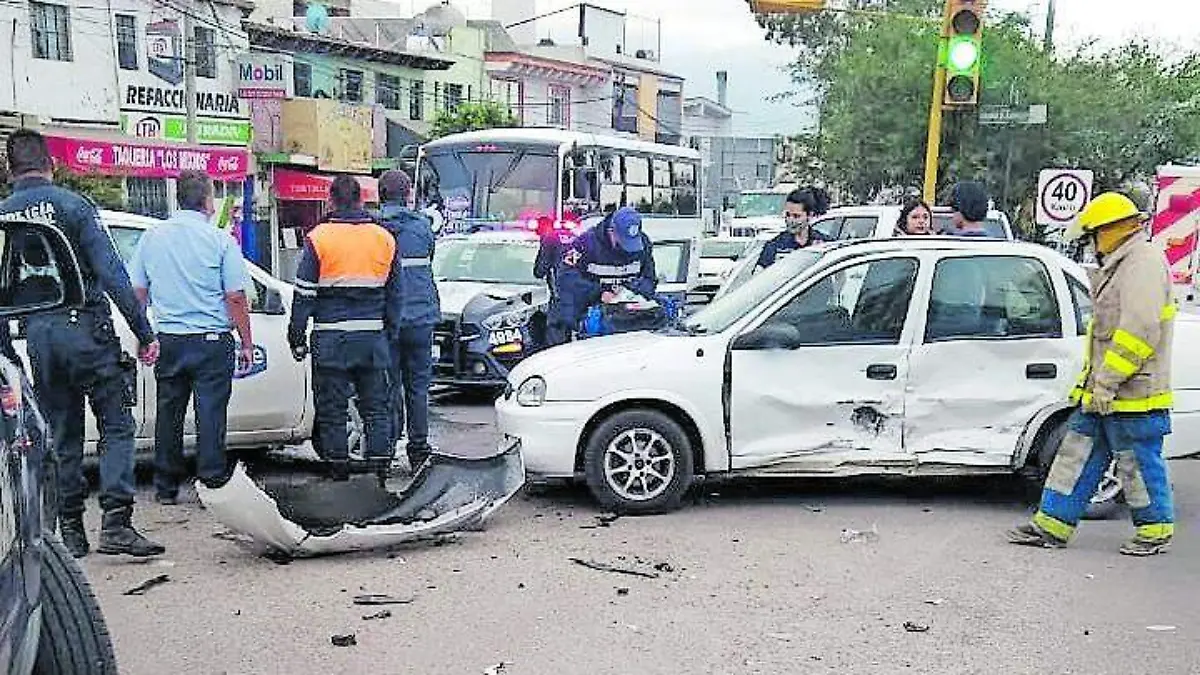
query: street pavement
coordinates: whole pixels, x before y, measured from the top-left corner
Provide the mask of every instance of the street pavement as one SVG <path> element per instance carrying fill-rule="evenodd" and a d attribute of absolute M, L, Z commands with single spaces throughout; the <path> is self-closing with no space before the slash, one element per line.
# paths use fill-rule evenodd
<path fill-rule="evenodd" d="M 603 520 L 582 489 L 537 489 L 516 498 L 486 531 L 439 544 L 281 564 L 255 557 L 219 535 L 225 530 L 194 503 L 160 508 L 144 492 L 136 519 L 146 533 L 168 545 L 168 555 L 149 563 L 89 555 L 84 564 L 108 618 L 123 674 L 277 673 L 678 675 L 684 673 L 1153 673 L 1161 675 L 1196 673 L 1200 659 L 1200 549 L 1195 533 L 1200 510 L 1200 460 L 1173 463 L 1180 514 L 1179 540 L 1171 554 L 1153 559 L 1122 558 L 1115 551 L 1132 530 L 1127 520 L 1087 522 L 1072 549 L 1052 551 L 1017 548 L 1003 542 L 1003 531 L 1027 515 L 1017 490 L 1007 481 L 815 482 L 721 486 L 674 515 Z M 463 453 L 488 453 L 496 441 L 489 403 L 449 397 L 435 411 L 438 444 Z M 353 598 L 365 594 L 386 594 L 412 602 L 380 607 L 354 605 Z M 161 574 L 170 580 L 136 596 L 123 592 Z M 593 569 L 571 559 L 621 568 L 636 575 Z M 335 646 L 330 639 L 353 634 L 355 645 Z"/>

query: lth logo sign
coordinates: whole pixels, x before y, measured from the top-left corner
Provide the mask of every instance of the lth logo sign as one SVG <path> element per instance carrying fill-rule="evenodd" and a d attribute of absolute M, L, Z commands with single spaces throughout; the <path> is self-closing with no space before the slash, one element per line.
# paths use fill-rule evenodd
<path fill-rule="evenodd" d="M 184 79 L 184 61 L 182 55 L 182 37 L 178 22 L 174 20 L 165 20 L 159 22 L 147 24 L 146 31 L 148 68 L 151 74 L 173 85 L 179 85 Z"/>

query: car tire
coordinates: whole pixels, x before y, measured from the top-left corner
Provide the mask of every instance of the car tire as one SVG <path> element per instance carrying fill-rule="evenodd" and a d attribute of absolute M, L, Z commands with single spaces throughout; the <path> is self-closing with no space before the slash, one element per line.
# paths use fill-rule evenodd
<path fill-rule="evenodd" d="M 1067 420 L 1055 425 L 1042 439 L 1031 458 L 1027 473 L 1029 481 L 1030 502 L 1039 503 L 1046 477 L 1068 429 Z M 1116 477 L 1111 464 L 1106 473 L 1106 478 L 1086 510 L 1083 517 L 1087 520 L 1102 520 L 1111 519 L 1121 515 L 1124 493 Z"/>
<path fill-rule="evenodd" d="M 46 533 L 43 540 L 43 552 L 41 568 L 41 592 L 42 620 L 37 659 L 33 671 L 34 675 L 115 675 L 118 671 L 110 634 L 98 603 L 79 565 L 55 535 Z"/>
<path fill-rule="evenodd" d="M 602 508 L 629 515 L 645 515 L 669 512 L 678 509 L 694 478 L 694 450 L 686 432 L 677 422 L 661 412 L 650 410 L 631 410 L 618 413 L 604 420 L 594 429 L 587 442 L 584 457 L 585 473 L 589 489 Z M 620 476 L 628 476 L 628 482 L 622 486 Z M 638 477 L 621 469 L 640 472 Z"/>

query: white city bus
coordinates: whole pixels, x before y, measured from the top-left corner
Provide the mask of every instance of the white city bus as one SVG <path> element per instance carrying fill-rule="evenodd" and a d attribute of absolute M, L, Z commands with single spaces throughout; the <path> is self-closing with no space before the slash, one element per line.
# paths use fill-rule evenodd
<path fill-rule="evenodd" d="M 594 224 L 604 214 L 628 204 L 644 214 L 644 231 L 652 239 L 661 292 L 682 299 L 698 280 L 699 242 L 703 235 L 700 186 L 700 154 L 693 149 L 616 137 L 541 128 L 510 128 L 455 134 L 425 144 L 420 150 L 416 182 L 418 206 L 434 207 L 442 214 L 442 232 L 461 232 L 500 226 L 539 228 L 548 226 L 576 229 Z"/>

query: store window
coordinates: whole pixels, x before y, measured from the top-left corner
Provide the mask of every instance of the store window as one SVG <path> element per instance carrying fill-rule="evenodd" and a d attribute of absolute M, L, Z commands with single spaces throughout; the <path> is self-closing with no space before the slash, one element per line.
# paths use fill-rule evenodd
<path fill-rule="evenodd" d="M 136 17 L 118 13 L 115 17 L 119 67 L 124 70 L 137 70 L 139 66 Z"/>
<path fill-rule="evenodd" d="M 340 78 L 342 86 L 342 91 L 341 100 L 352 103 L 361 103 L 363 98 L 362 92 L 363 78 L 363 72 L 357 70 L 341 69 L 340 74 Z"/>
<path fill-rule="evenodd" d="M 163 179 L 147 178 L 126 178 L 126 185 L 128 196 L 128 207 L 131 212 L 152 217 L 165 218 L 170 215 L 167 180 Z"/>
<path fill-rule="evenodd" d="M 400 110 L 401 92 L 400 79 L 396 76 L 380 73 L 376 74 L 376 100 L 378 104 L 389 110 Z"/>
<path fill-rule="evenodd" d="M 217 78 L 217 64 L 215 38 L 215 30 L 203 27 L 195 27 L 196 76 L 201 78 L 212 79 Z"/>
<path fill-rule="evenodd" d="M 298 62 L 293 62 L 293 69 L 295 96 L 299 98 L 307 98 L 312 96 L 312 68 L 310 64 Z"/>
<path fill-rule="evenodd" d="M 548 125 L 566 128 L 570 126 L 571 92 L 570 87 L 551 85 L 548 88 L 548 104 L 547 121 Z"/>
<path fill-rule="evenodd" d="M 638 133 L 638 118 L 637 89 L 636 85 L 628 85 L 619 83 L 614 85 L 613 110 L 613 128 L 618 131 L 632 133 Z"/>
<path fill-rule="evenodd" d="M 423 81 L 415 80 L 410 83 L 409 97 L 410 115 L 410 120 L 419 121 L 424 119 L 424 101 L 425 89 Z"/>
<path fill-rule="evenodd" d="M 524 90 L 522 81 L 514 80 L 495 79 L 491 83 L 491 96 L 493 100 L 505 106 L 511 115 L 517 120 L 519 125 L 524 125 L 523 109 L 524 105 Z"/>
<path fill-rule="evenodd" d="M 73 61 L 69 7 L 63 5 L 34 2 L 30 2 L 32 41 L 34 58 L 48 60 Z"/>

